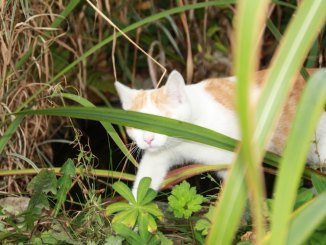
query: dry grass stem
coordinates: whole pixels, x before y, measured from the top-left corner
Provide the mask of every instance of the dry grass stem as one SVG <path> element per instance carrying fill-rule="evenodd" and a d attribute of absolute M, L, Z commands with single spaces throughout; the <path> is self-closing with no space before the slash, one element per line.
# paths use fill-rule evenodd
<path fill-rule="evenodd" d="M 158 84 L 160 84 L 166 72 L 166 68 L 163 66 L 149 55 L 149 54 L 136 43 L 118 27 L 101 11 L 90 1 L 88 0 L 87 1 L 92 8 L 102 17 L 112 26 L 117 30 L 131 43 L 144 54 L 149 58 L 163 70 L 163 73 L 160 79 Z"/>

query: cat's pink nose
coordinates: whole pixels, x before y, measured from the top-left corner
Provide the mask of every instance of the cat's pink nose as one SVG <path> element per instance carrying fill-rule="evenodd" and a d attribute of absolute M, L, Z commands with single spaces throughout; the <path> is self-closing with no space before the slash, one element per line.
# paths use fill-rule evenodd
<path fill-rule="evenodd" d="M 154 139 L 154 135 L 146 135 L 144 136 L 144 140 L 149 146 L 151 144 Z"/>

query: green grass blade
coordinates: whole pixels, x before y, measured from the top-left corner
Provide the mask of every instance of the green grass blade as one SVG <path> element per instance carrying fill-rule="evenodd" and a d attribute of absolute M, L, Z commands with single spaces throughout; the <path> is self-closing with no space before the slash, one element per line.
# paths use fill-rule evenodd
<path fill-rule="evenodd" d="M 62 11 L 60 15 L 55 18 L 51 25 L 52 28 L 57 28 L 61 23 L 75 8 L 78 4 L 79 4 L 80 0 L 71 0 L 65 7 L 63 11 Z"/>
<path fill-rule="evenodd" d="M 238 79 L 236 95 L 237 101 L 237 109 L 240 125 L 242 141 L 240 150 L 241 152 L 238 156 L 237 164 L 245 164 L 247 169 L 246 174 L 247 185 L 251 195 L 249 202 L 253 219 L 253 223 L 257 244 L 260 244 L 265 233 L 264 204 L 264 198 L 265 196 L 263 187 L 264 185 L 262 171 L 260 160 L 256 151 L 256 142 L 252 142 L 255 125 L 255 108 L 252 104 L 251 95 L 251 88 L 254 86 L 253 81 L 253 76 L 258 66 L 258 59 L 260 51 L 260 46 L 259 37 L 264 29 L 265 21 L 269 0 L 243 1 L 238 2 L 235 26 L 236 30 L 235 61 L 235 73 Z M 222 244 L 230 244 L 235 234 L 231 234 L 227 239 L 226 237 Z M 231 222 L 237 225 L 238 222 L 228 220 L 219 220 L 219 224 L 229 226 L 227 222 Z M 220 201 L 230 203 L 229 200 L 225 200 L 222 192 L 222 198 Z M 234 183 L 228 181 L 228 184 L 233 185 Z M 218 236 L 216 240 L 221 240 Z M 241 218 L 238 215 L 237 219 Z"/>
<path fill-rule="evenodd" d="M 237 102 L 242 138 L 241 150 L 225 184 L 222 196 L 214 210 L 212 226 L 206 244 L 231 244 L 240 221 L 247 199 L 247 193 L 248 187 L 252 193 L 251 211 L 252 210 L 257 238 L 257 244 L 261 241 L 265 232 L 263 212 L 264 195 L 261 174 L 257 169 L 259 159 L 255 159 L 256 154 L 252 139 L 254 124 L 254 119 L 250 97 L 250 89 L 253 71 L 257 69 L 257 60 L 259 49 L 257 38 L 262 30 L 264 19 L 264 15 L 268 5 L 268 1 L 239 1 L 236 23 L 235 72 L 238 78 L 237 89 Z M 247 184 L 244 184 L 244 178 L 247 173 Z"/>
<path fill-rule="evenodd" d="M 282 35 L 275 25 L 274 24 L 271 19 L 268 19 L 266 24 L 268 28 L 272 33 L 276 39 L 276 40 L 280 41 L 282 37 Z M 309 76 L 309 75 L 305 68 L 303 66 L 300 71 L 301 75 L 303 76 L 305 80 L 308 80 Z"/>
<path fill-rule="evenodd" d="M 130 153 L 114 128 L 109 122 L 105 121 L 99 121 L 113 140 L 124 154 L 134 165 L 134 166 L 138 167 L 138 163 Z M 59 94 L 64 98 L 66 98 L 74 101 L 80 104 L 85 107 L 89 107 L 92 108 L 96 106 L 86 99 L 82 97 L 72 94 L 62 93 L 64 94 Z"/>
<path fill-rule="evenodd" d="M 311 139 L 313 135 L 316 125 L 319 120 L 324 105 L 326 101 L 326 85 L 325 81 L 326 75 L 326 69 L 322 69 L 313 75 L 309 81 L 307 87 L 299 104 L 293 126 L 289 136 L 287 147 L 281 161 L 276 187 L 276 197 L 273 206 L 271 237 L 271 244 L 286 244 L 289 220 L 294 204 L 296 196 L 296 191 L 299 185 L 301 176 L 305 165 L 305 160 L 311 143 Z"/>
<path fill-rule="evenodd" d="M 266 79 L 266 85 L 261 95 L 257 110 L 257 125 L 255 133 L 255 137 L 258 143 L 257 145 L 263 149 L 267 141 L 273 127 L 276 123 L 279 114 L 285 101 L 292 84 L 291 82 L 302 64 L 304 59 L 306 56 L 312 43 L 316 37 L 319 30 L 325 22 L 326 14 L 326 1 L 321 0 L 313 1 L 306 0 L 301 3 L 289 26 L 279 47 L 276 54 L 273 58 L 272 64 Z"/>
<path fill-rule="evenodd" d="M 0 154 L 2 153 L 6 145 L 10 139 L 16 131 L 20 124 L 24 118 L 24 116 L 22 115 L 18 115 L 14 120 L 9 126 L 3 135 L 1 136 L 0 141 Z"/>
<path fill-rule="evenodd" d="M 236 231 L 245 208 L 247 195 L 247 187 L 245 179 L 245 174 L 246 170 L 244 165 L 238 162 L 236 162 L 231 168 L 229 175 L 225 181 L 225 186 L 223 189 L 223 200 L 217 203 L 217 207 L 214 209 L 212 223 L 209 234 L 206 240 L 206 244 L 212 245 L 216 245 L 221 244 L 221 245 L 230 244 L 233 238 Z M 227 223 L 220 223 L 225 221 Z"/>
<path fill-rule="evenodd" d="M 32 48 L 31 48 L 21 57 L 20 61 L 19 59 L 15 65 L 15 68 L 18 69 L 20 69 L 22 67 L 32 54 Z"/>
<path fill-rule="evenodd" d="M 286 244 L 304 244 L 305 242 L 321 222 L 325 220 L 326 216 L 326 210 L 325 206 L 326 200 L 326 192 L 323 193 L 304 205 L 297 210 L 292 218 L 290 223 L 289 230 L 288 238 Z"/>
<path fill-rule="evenodd" d="M 176 137 L 209 145 L 228 150 L 233 152 L 236 141 L 229 137 L 211 130 L 192 124 L 171 119 L 153 115 L 145 114 L 143 113 L 110 108 L 105 108 L 65 107 L 57 108 L 35 110 L 26 110 L 16 114 L 21 115 L 29 115 L 38 114 L 58 116 L 64 116 L 82 119 L 105 121 L 115 124 L 120 124 L 125 126 L 132 127 Z"/>
<path fill-rule="evenodd" d="M 302 2 L 288 27 L 283 39 L 277 52 L 273 59 L 271 67 L 267 75 L 265 87 L 260 98 L 257 111 L 257 126 L 255 134 L 258 144 L 256 145 L 260 148 L 265 146 L 272 129 L 275 125 L 280 112 L 293 83 L 291 82 L 298 71 L 304 60 L 314 39 L 316 38 L 318 31 L 325 22 L 326 14 L 326 1 L 316 1 L 312 2 L 307 0 Z M 275 234 L 272 230 L 273 239 L 272 244 L 285 244 L 284 242 L 286 237 L 287 231 L 276 231 Z M 288 216 L 281 216 L 278 212 L 283 212 L 274 210 L 273 215 L 278 216 L 277 220 L 282 220 L 282 223 L 288 224 Z M 286 172 L 287 176 L 291 175 L 294 178 L 301 178 L 297 175 L 293 176 L 293 168 Z M 279 224 L 274 223 L 274 226 L 278 226 Z M 289 211 L 285 209 L 285 214 Z M 287 225 L 282 225 L 283 229 Z M 295 156 L 298 151 L 294 152 Z M 283 204 L 284 202 L 284 194 L 283 196 Z M 279 229 L 276 227 L 271 229 Z M 285 200 L 288 200 L 287 195 Z M 275 237 L 279 235 L 279 238 Z"/>

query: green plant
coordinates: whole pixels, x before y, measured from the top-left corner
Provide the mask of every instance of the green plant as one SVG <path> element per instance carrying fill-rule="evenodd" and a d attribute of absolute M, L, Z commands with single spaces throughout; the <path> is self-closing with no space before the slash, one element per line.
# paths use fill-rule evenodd
<path fill-rule="evenodd" d="M 146 244 L 151 245 L 160 244 L 160 239 L 158 235 L 157 234 L 153 234 L 148 231 L 149 221 L 150 217 L 148 213 L 139 213 L 137 220 L 138 232 L 136 232 L 128 227 L 122 223 L 117 223 L 113 224 L 113 228 L 117 233 L 118 234 L 126 239 L 129 244 L 136 245 L 141 245 Z"/>
<path fill-rule="evenodd" d="M 199 194 L 196 193 L 196 188 L 194 187 L 190 187 L 190 185 L 187 181 L 183 181 L 181 184 L 174 186 L 171 192 L 171 194 L 168 198 L 169 210 L 173 212 L 175 217 L 180 218 L 184 218 L 188 219 L 193 213 L 198 211 L 202 208 L 201 203 L 205 200 L 203 196 Z"/>
<path fill-rule="evenodd" d="M 258 37 L 261 30 L 256 22 L 264 23 L 265 19 L 261 15 L 268 1 L 264 1 L 264 6 L 259 6 L 261 1 L 241 1 L 239 6 L 236 27 L 237 36 L 235 58 L 236 74 L 239 79 L 238 100 L 240 119 L 243 129 L 242 134 L 247 137 L 230 172 L 227 182 L 213 216 L 213 222 L 210 234 L 207 240 L 207 244 L 230 244 L 238 227 L 248 196 L 251 204 L 255 228 L 258 233 L 256 239 L 257 244 L 295 244 L 304 242 L 309 236 L 313 230 L 321 221 L 326 212 L 325 209 L 313 212 L 311 208 L 320 206 L 325 197 L 324 192 L 295 213 L 292 213 L 296 190 L 303 171 L 306 155 L 314 128 L 325 104 L 326 88 L 324 81 L 325 71 L 322 70 L 310 79 L 297 110 L 297 115 L 290 133 L 286 150 L 282 159 L 280 166 L 275 193 L 275 205 L 273 209 L 271 230 L 267 236 L 263 210 L 264 193 L 259 189 L 264 185 L 260 176 L 260 158 L 263 154 L 265 146 L 291 87 L 293 78 L 300 68 L 311 44 L 316 37 L 319 30 L 325 22 L 325 1 L 314 1 L 314 5 L 309 1 L 302 1 L 287 30 L 274 57 L 265 81 L 265 85 L 256 107 L 253 107 L 248 96 L 252 85 L 250 81 L 257 64 Z M 252 29 L 253 25 L 259 29 Z M 307 220 L 308 212 L 311 216 Z M 288 178 L 290 174 L 292 178 Z"/>
<path fill-rule="evenodd" d="M 298 188 L 296 199 L 294 203 L 294 210 L 296 210 L 300 211 L 300 209 L 304 208 L 308 203 L 313 202 L 314 199 L 320 194 L 321 194 L 326 191 L 326 179 L 315 176 L 312 179 L 313 187 L 309 188 L 303 187 Z M 321 215 L 320 217 L 322 221 L 316 228 L 312 233 L 305 243 L 306 244 L 316 245 L 319 244 L 323 244 L 323 240 L 324 242 L 326 238 L 326 219 Z M 272 212 L 274 201 L 275 203 L 274 199 L 269 199 L 269 207 Z"/>
<path fill-rule="evenodd" d="M 203 218 L 199 219 L 196 223 L 195 226 L 195 230 L 201 232 L 199 233 L 203 236 L 207 236 L 209 231 L 209 229 L 211 225 L 211 220 L 213 213 L 214 207 L 212 204 L 209 208 L 208 212 L 204 214 Z"/>
<path fill-rule="evenodd" d="M 61 209 L 61 207 L 64 203 L 66 201 L 67 195 L 68 192 L 72 185 L 72 178 L 75 177 L 76 173 L 75 167 L 73 161 L 74 160 L 68 159 L 63 165 L 60 170 L 63 174 L 58 180 L 57 184 L 57 188 L 58 190 L 56 194 L 56 203 L 54 209 L 54 217 L 56 217 Z"/>
<path fill-rule="evenodd" d="M 117 202 L 110 205 L 106 208 L 107 215 L 115 214 L 112 221 L 114 225 L 115 223 L 124 225 L 132 229 L 135 227 L 136 223 L 140 216 L 143 218 L 143 215 L 148 214 L 148 218 L 146 218 L 148 226 L 148 230 L 151 232 L 155 232 L 157 229 L 157 225 L 155 219 L 163 220 L 163 214 L 157 205 L 153 201 L 157 194 L 158 193 L 150 188 L 151 178 L 145 177 L 140 181 L 139 186 L 137 192 L 137 200 L 136 200 L 128 186 L 122 182 L 115 182 L 112 187 L 117 192 L 128 201 L 128 203 L 122 202 Z"/>
<path fill-rule="evenodd" d="M 46 170 L 42 170 L 39 174 L 34 177 L 28 185 L 27 188 L 31 193 L 31 198 L 28 205 L 27 209 L 23 215 L 24 215 L 25 220 L 28 230 L 31 230 L 34 226 L 34 222 L 39 219 L 40 219 L 42 215 L 42 211 L 50 208 L 50 206 L 47 195 L 48 193 L 52 193 L 53 195 L 57 195 L 57 179 L 54 172 Z"/>
<path fill-rule="evenodd" d="M 322 221 L 326 211 L 323 207 L 326 198 L 324 192 L 319 192 L 316 196 L 296 210 L 292 210 L 295 203 L 298 184 L 303 172 L 305 153 L 308 148 L 314 126 L 325 102 L 325 86 L 323 82 L 325 71 L 321 71 L 309 80 L 307 89 L 298 110 L 298 115 L 288 142 L 288 146 L 281 163 L 275 193 L 275 206 L 272 212 L 272 223 L 271 230 L 267 232 L 266 221 L 263 210 L 265 195 L 262 189 L 263 183 L 260 162 L 264 153 L 264 148 L 286 97 L 291 87 L 292 78 L 299 70 L 311 44 L 316 38 L 318 31 L 325 22 L 325 1 L 316 0 L 312 2 L 306 0 L 301 3 L 281 41 L 280 47 L 276 53 L 266 79 L 263 92 L 257 103 L 253 105 L 249 95 L 253 71 L 257 68 L 259 53 L 258 42 L 265 18 L 265 12 L 268 1 L 239 1 L 236 24 L 237 39 L 235 43 L 235 52 L 236 74 L 239 78 L 238 101 L 241 127 L 244 139 L 236 161 L 231 169 L 220 200 L 215 209 L 212 220 L 212 227 L 207 240 L 207 244 L 230 244 L 239 225 L 241 217 L 249 195 L 258 244 L 268 243 L 275 244 L 290 244 L 303 243 Z M 69 116 L 115 123 L 180 137 L 229 150 L 234 150 L 237 142 L 233 140 L 202 128 L 196 127 L 171 120 L 128 112 L 122 112 L 114 110 L 94 108 L 62 108 L 45 111 L 23 112 L 27 114 L 39 113 Z M 90 49 L 51 79 L 50 83 L 54 83 L 65 73 L 92 53 L 113 40 L 111 36 Z M 136 23 L 125 28 L 126 32 L 170 14 L 183 11 L 180 8 L 158 14 L 147 19 Z M 19 116 L 7 130 L 7 136 L 0 139 L 0 151 L 18 126 L 23 117 Z M 19 106 L 20 111 L 36 97 L 32 96 Z M 274 155 L 268 154 L 266 159 L 272 163 L 276 163 Z M 314 173 L 308 170 L 304 170 L 305 176 L 313 179 Z M 316 185 L 316 189 L 320 190 L 322 185 Z M 188 10 L 195 7 L 188 6 Z M 212 2 L 206 2 L 210 4 L 217 4 Z M 289 180 L 288 176 L 294 177 Z"/>
<path fill-rule="evenodd" d="M 63 175 L 57 180 L 55 173 L 53 171 L 43 170 L 37 175 L 32 179 L 27 188 L 32 194 L 28 207 L 24 215 L 27 226 L 30 230 L 34 226 L 34 222 L 41 217 L 43 209 L 49 209 L 50 207 L 47 194 L 51 192 L 56 200 L 54 211 L 54 217 L 56 217 L 61 209 L 61 207 L 64 203 L 66 199 L 68 191 L 71 187 L 72 183 L 72 179 L 75 175 L 75 167 L 73 161 L 69 158 L 63 165 L 60 170 Z"/>
<path fill-rule="evenodd" d="M 62 176 L 57 179 L 56 173 L 54 171 L 43 169 L 31 180 L 26 189 L 30 192 L 31 196 L 29 200 L 25 197 L 28 201 L 27 208 L 15 216 L 5 213 L 0 213 L 2 224 L 7 228 L 11 227 L 11 229 L 4 229 L 0 230 L 0 241 L 6 243 L 10 241 L 6 239 L 12 237 L 18 238 L 15 241 L 27 242 L 30 238 L 33 244 L 57 244 L 63 241 L 67 242 L 69 244 L 81 244 L 72 238 L 71 238 L 64 226 L 55 218 L 59 213 L 63 204 L 66 200 L 67 194 L 72 185 L 72 179 L 75 174 L 75 167 L 72 160 L 68 159 L 63 165 L 59 172 Z M 42 224 L 41 220 L 48 224 L 45 230 L 38 232 L 34 231 L 36 224 Z M 13 206 L 17 206 L 16 200 L 8 202 L 8 207 Z M 53 206 L 50 202 L 54 202 L 54 208 L 51 212 Z M 14 232 L 9 230 L 14 229 Z"/>

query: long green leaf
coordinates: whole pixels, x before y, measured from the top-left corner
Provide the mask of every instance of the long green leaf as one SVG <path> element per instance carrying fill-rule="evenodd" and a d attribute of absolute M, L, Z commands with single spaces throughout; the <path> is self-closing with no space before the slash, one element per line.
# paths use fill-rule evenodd
<path fill-rule="evenodd" d="M 64 116 L 76 118 L 111 122 L 109 123 L 124 125 L 124 126 L 133 127 L 177 137 L 183 138 L 187 140 L 194 141 L 231 151 L 233 151 L 237 141 L 229 137 L 206 128 L 184 122 L 158 116 L 146 114 L 138 112 L 109 108 L 97 108 L 69 107 L 64 107 L 60 108 L 56 108 L 36 110 L 27 110 L 16 114 L 19 115 L 29 115 L 38 114 L 49 115 Z"/>
<path fill-rule="evenodd" d="M 283 39 L 272 62 L 271 68 L 267 74 L 266 83 L 259 100 L 257 111 L 257 126 L 255 132 L 255 137 L 257 140 L 259 148 L 263 149 L 271 133 L 270 129 L 275 126 L 282 107 L 293 84 L 293 80 L 304 60 L 314 39 L 316 38 L 318 31 L 325 22 L 326 14 L 326 1 L 320 0 L 312 1 L 306 0 L 302 2 L 288 27 Z"/>
<path fill-rule="evenodd" d="M 304 205 L 295 212 L 291 220 L 289 227 L 289 231 L 287 240 L 286 244 L 303 244 L 318 226 L 321 222 L 325 220 L 326 216 L 326 210 L 325 206 L 326 200 L 326 191 Z"/>
<path fill-rule="evenodd" d="M 99 121 L 106 130 L 107 132 L 127 158 L 137 167 L 138 165 L 137 161 L 134 158 L 126 147 L 114 128 L 109 122 L 103 121 Z M 96 106 L 86 99 L 80 96 L 72 94 L 63 93 L 59 95 L 61 96 L 74 101 L 82 105 L 82 106 L 92 108 Z"/>
<path fill-rule="evenodd" d="M 51 25 L 52 28 L 54 28 L 58 27 L 61 23 L 76 7 L 79 4 L 80 0 L 70 0 L 68 4 L 66 4 L 64 9 L 60 14 L 60 15 L 55 18 Z"/>
<path fill-rule="evenodd" d="M 309 81 L 307 87 L 299 104 L 293 126 L 290 132 L 287 146 L 280 164 L 280 167 L 276 187 L 276 197 L 273 206 L 271 237 L 271 244 L 285 244 L 287 239 L 290 216 L 293 208 L 296 196 L 296 191 L 300 182 L 300 177 L 304 168 L 306 156 L 310 147 L 311 141 L 317 122 L 318 122 L 326 100 L 326 69 L 322 69 L 313 75 Z M 291 178 L 289 178 L 289 174 L 291 174 Z"/>
<path fill-rule="evenodd" d="M 302 4 L 289 27 L 289 31 L 286 33 L 278 51 L 278 55 L 274 56 L 274 62 L 267 78 L 266 85 L 258 105 L 257 116 L 257 123 L 258 127 L 255 131 L 255 139 L 258 143 L 256 145 L 258 151 L 262 151 L 265 147 L 269 135 L 272 127 L 275 123 L 277 118 L 276 115 L 281 111 L 281 106 L 284 102 L 291 85 L 291 81 L 303 60 L 312 41 L 316 36 L 318 30 L 324 21 L 325 17 L 325 2 L 317 1 L 311 4 L 313 11 L 307 11 L 307 7 Z M 229 233 L 230 231 L 220 230 L 222 225 L 229 227 L 229 223 L 238 224 L 245 204 L 242 199 L 234 200 L 231 203 L 232 196 L 227 198 L 230 192 L 235 196 L 245 197 L 246 190 L 244 186 L 239 186 L 239 181 L 236 180 L 236 177 L 241 178 L 245 172 L 240 171 L 237 177 L 232 170 L 229 177 L 232 181 L 228 180 L 225 187 L 222 198 L 215 212 L 214 217 L 218 217 L 220 220 L 229 221 L 227 224 L 219 222 L 213 223 L 212 233 L 209 237 L 211 243 L 216 242 L 216 237 L 223 237 L 225 233 Z M 233 213 L 224 214 L 221 210 L 227 210 L 231 209 Z M 234 166 L 235 170 L 242 163 L 238 160 Z M 235 233 L 233 224 L 230 229 Z M 231 189 L 229 182 L 234 185 Z M 304 4 L 309 5 L 308 0 Z M 309 35 L 306 34 L 309 29 Z M 220 233 L 218 236 L 214 233 Z M 248 30 L 243 29 L 244 32 Z"/>
<path fill-rule="evenodd" d="M 217 203 L 217 207 L 214 209 L 213 216 L 213 220 L 210 232 L 206 241 L 207 244 L 230 244 L 230 242 L 224 243 L 222 242 L 228 241 L 233 238 L 238 226 L 246 204 L 247 190 L 247 186 L 245 180 L 245 174 L 246 170 L 244 165 L 236 162 L 231 168 L 229 175 L 225 181 L 225 186 L 223 189 L 223 196 L 220 202 Z M 224 221 L 227 223 L 220 223 Z"/>
<path fill-rule="evenodd" d="M 259 160 L 256 156 L 254 142 L 252 142 L 252 137 L 254 126 L 254 115 L 252 103 L 250 99 L 250 90 L 253 72 L 257 69 L 257 60 L 259 49 L 257 38 L 263 30 L 264 16 L 269 1 L 239 1 L 236 19 L 235 69 L 238 80 L 237 85 L 237 106 L 240 122 L 242 138 L 241 150 L 231 170 L 230 175 L 225 184 L 221 199 L 214 211 L 212 227 L 207 240 L 207 244 L 230 244 L 234 238 L 235 233 L 239 224 L 242 213 L 245 207 L 248 188 L 251 192 L 251 210 L 253 215 L 257 241 L 259 245 L 264 234 L 264 226 L 263 207 L 264 200 L 263 181 L 261 175 L 260 168 L 256 166 L 259 164 Z M 247 174 L 247 186 L 243 183 L 245 174 Z"/>
<path fill-rule="evenodd" d="M 266 23 L 266 24 L 268 28 L 272 33 L 276 39 L 276 40 L 280 41 L 282 37 L 282 35 L 275 25 L 274 24 L 271 19 L 268 19 Z M 309 78 L 309 74 L 304 67 L 302 67 L 300 72 L 303 77 L 307 80 Z"/>
<path fill-rule="evenodd" d="M 264 198 L 265 196 L 263 186 L 264 186 L 261 163 L 256 152 L 256 142 L 253 141 L 253 134 L 255 126 L 255 108 L 252 104 L 251 95 L 251 90 L 253 86 L 253 75 L 258 66 L 258 59 L 260 51 L 260 42 L 258 38 L 263 32 L 265 24 L 265 18 L 267 11 L 269 0 L 249 0 L 247 1 L 243 0 L 238 3 L 238 8 L 235 25 L 236 31 L 235 60 L 235 68 L 237 79 L 237 110 L 239 117 L 242 141 L 240 150 L 241 152 L 237 157 L 236 164 L 245 164 L 247 168 L 246 177 L 247 186 L 250 191 L 250 195 L 249 204 L 250 204 L 257 244 L 261 243 L 261 241 L 265 233 L 264 204 Z M 221 241 L 220 244 L 229 244 L 233 239 L 234 235 L 232 234 L 228 237 L 224 236 L 225 240 Z M 219 220 L 220 224 L 224 224 L 228 221 Z M 218 236 L 217 241 L 221 240 Z M 234 218 L 239 220 L 239 217 Z M 234 184 L 229 182 L 232 186 Z"/>

